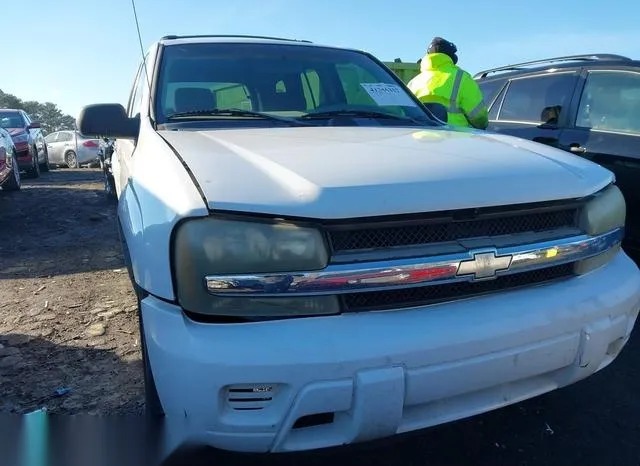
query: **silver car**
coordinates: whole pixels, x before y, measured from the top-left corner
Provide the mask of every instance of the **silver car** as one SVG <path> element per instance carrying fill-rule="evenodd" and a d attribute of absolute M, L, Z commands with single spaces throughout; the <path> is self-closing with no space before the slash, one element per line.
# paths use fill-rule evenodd
<path fill-rule="evenodd" d="M 78 131 L 67 130 L 51 133 L 45 137 L 45 141 L 48 151 L 50 164 L 65 165 L 71 168 L 76 168 L 96 161 L 98 157 L 99 140 L 84 138 Z"/>

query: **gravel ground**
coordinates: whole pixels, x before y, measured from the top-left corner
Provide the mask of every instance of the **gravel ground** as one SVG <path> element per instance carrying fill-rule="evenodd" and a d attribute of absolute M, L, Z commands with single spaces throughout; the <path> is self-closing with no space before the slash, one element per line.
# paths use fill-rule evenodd
<path fill-rule="evenodd" d="M 103 198 L 99 169 L 56 170 L 35 181 L 26 180 L 21 193 L 0 193 L 0 375 L 0 413 L 23 413 L 45 406 L 54 413 L 141 414 L 143 407 L 141 367 L 134 297 L 122 262 L 114 221 L 115 207 Z M 182 452 L 166 464 L 274 464 L 283 465 L 358 464 L 375 466 L 390 465 L 563 465 L 640 466 L 640 338 L 636 333 L 617 361 L 599 374 L 565 389 L 487 414 L 379 444 L 310 455 L 275 457 L 268 460 L 224 455 L 207 451 Z M 55 389 L 70 388 L 68 394 L 54 398 Z"/>
<path fill-rule="evenodd" d="M 122 259 L 115 226 L 115 208 L 102 195 L 98 170 L 56 170 L 34 181 L 24 180 L 23 190 L 16 193 L 0 193 L 0 291 L 0 411 L 22 413 L 46 405 L 51 412 L 66 414 L 143 412 L 141 368 L 135 301 Z M 56 389 L 71 388 L 66 396 L 51 398 Z"/>

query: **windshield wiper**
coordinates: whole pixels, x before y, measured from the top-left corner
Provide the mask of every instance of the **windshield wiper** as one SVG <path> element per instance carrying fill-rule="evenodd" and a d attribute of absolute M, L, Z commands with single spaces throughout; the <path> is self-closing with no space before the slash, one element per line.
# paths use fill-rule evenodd
<path fill-rule="evenodd" d="M 301 119 L 328 118 L 336 116 L 350 116 L 366 118 L 381 118 L 415 122 L 418 123 L 418 121 L 412 118 L 392 114 L 384 112 L 381 112 L 370 110 L 340 109 L 336 110 L 317 112 L 310 112 L 298 117 Z"/>
<path fill-rule="evenodd" d="M 171 121 L 172 120 L 187 119 L 193 117 L 214 117 L 221 116 L 244 117 L 258 118 L 265 119 L 287 123 L 293 125 L 303 125 L 302 123 L 293 119 L 269 114 L 265 113 L 239 109 L 232 108 L 228 109 L 214 109 L 191 111 L 181 112 L 177 112 L 167 116 L 167 120 Z"/>

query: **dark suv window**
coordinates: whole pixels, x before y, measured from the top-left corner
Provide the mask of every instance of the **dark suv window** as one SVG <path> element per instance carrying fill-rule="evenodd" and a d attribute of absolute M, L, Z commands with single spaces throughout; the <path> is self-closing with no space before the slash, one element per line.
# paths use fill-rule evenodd
<path fill-rule="evenodd" d="M 0 127 L 5 128 L 22 128 L 26 127 L 27 123 L 25 122 L 21 113 L 17 111 L 7 111 L 3 112 L 0 112 Z"/>
<path fill-rule="evenodd" d="M 573 73 L 565 73 L 513 79 L 508 86 L 497 120 L 506 121 L 541 123 L 557 123 L 561 110 L 569 103 L 577 75 Z"/>
<path fill-rule="evenodd" d="M 640 106 L 640 73 L 620 71 L 590 71 L 582 95 L 576 120 L 576 126 L 591 129 L 636 134 L 640 134 L 640 114 L 638 110 Z"/>
<path fill-rule="evenodd" d="M 502 80 L 497 80 L 485 82 L 480 82 L 479 86 L 482 92 L 485 104 L 488 107 L 493 101 L 500 90 L 501 90 L 505 83 L 505 81 L 501 79 Z"/>

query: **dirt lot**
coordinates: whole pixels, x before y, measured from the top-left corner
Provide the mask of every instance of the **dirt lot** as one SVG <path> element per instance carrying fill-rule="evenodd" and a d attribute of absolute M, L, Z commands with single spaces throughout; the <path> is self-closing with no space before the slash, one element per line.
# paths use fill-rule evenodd
<path fill-rule="evenodd" d="M 22 192 L 0 195 L 0 412 L 23 413 L 44 406 L 54 413 L 139 414 L 143 408 L 141 368 L 134 299 L 121 257 L 114 223 L 115 207 L 103 198 L 99 170 L 57 170 L 34 181 L 26 181 Z M 640 466 L 640 338 L 636 331 L 630 343 L 617 361 L 603 372 L 573 386 L 508 408 L 399 439 L 388 444 L 360 447 L 337 453 L 270 459 L 269 464 L 292 465 L 344 464 L 420 466 L 431 465 L 555 465 Z M 188 462 L 171 463 L 192 465 L 219 464 L 220 456 L 197 451 Z M 53 397 L 56 389 L 70 388 L 66 395 Z M 232 459 L 231 463 L 245 464 L 245 460 Z"/>
<path fill-rule="evenodd" d="M 115 227 L 115 208 L 102 196 L 99 170 L 57 170 L 34 181 L 24 180 L 23 191 L 16 193 L 0 193 L 0 288 L 0 384 L 1 390 L 0 411 L 22 413 L 46 405 L 50 411 L 68 414 L 141 412 L 143 404 L 140 356 L 135 311 L 135 300 L 123 264 Z M 66 396 L 52 397 L 57 389 L 71 388 Z"/>

